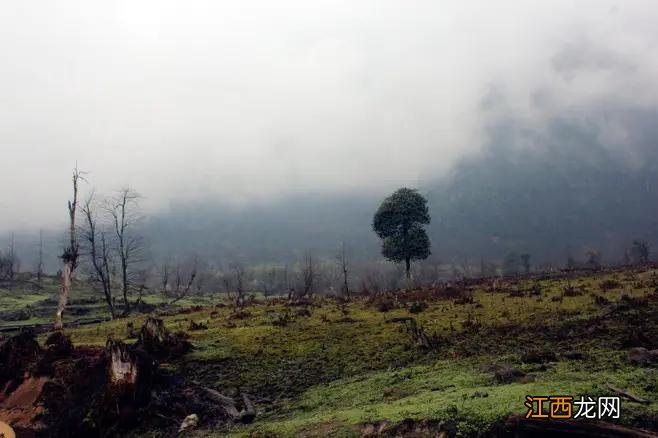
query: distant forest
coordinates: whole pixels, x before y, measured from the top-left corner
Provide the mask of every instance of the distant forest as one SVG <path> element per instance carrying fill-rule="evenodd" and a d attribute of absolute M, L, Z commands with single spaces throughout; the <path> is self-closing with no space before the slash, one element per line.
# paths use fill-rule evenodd
<path fill-rule="evenodd" d="M 633 147 L 604 147 L 601 140 L 601 114 L 595 123 L 576 123 L 555 119 L 541 133 L 531 130 L 525 131 L 500 123 L 490 129 L 490 140 L 484 150 L 462 160 L 449 175 L 422 184 L 418 190 L 428 198 L 432 220 L 428 230 L 432 243 L 432 263 L 455 263 L 480 266 L 482 262 L 500 264 L 512 252 L 531 254 L 533 265 L 565 266 L 568 257 L 581 262 L 588 251 L 596 251 L 606 265 L 622 262 L 634 239 L 646 240 L 653 247 L 658 243 L 658 126 L 656 112 L 635 111 L 627 115 L 625 142 Z M 280 263 L 297 260 L 310 251 L 317 257 L 334 257 L 342 241 L 349 248 L 353 260 L 380 260 L 379 241 L 371 229 L 373 213 L 385 195 L 360 194 L 357 187 L 352 195 L 301 195 L 235 208 L 210 199 L 198 203 L 175 204 L 167 211 L 145 216 L 142 226 L 149 258 L 156 263 L 174 257 L 196 256 L 213 264 L 223 265 L 237 261 L 244 264 Z M 15 249 L 24 269 L 31 269 L 36 258 L 38 233 L 22 233 L 14 235 Z M 57 270 L 61 236 L 51 232 L 45 237 L 46 270 Z M 5 234 L 4 241 L 9 245 L 10 235 Z M 66 214 L 63 201 L 62 217 Z"/>
<path fill-rule="evenodd" d="M 621 263 L 635 238 L 645 240 L 652 244 L 658 243 L 658 123 L 651 128 L 651 120 L 658 120 L 658 114 L 635 114 L 638 125 L 630 141 L 634 148 L 611 148 L 600 145 L 598 129 L 555 120 L 543 134 L 518 132 L 504 125 L 491 130 L 491 142 L 483 152 L 463 160 L 449 176 L 425 184 L 418 189 L 428 198 L 432 220 L 428 228 L 432 244 L 433 259 L 449 263 L 468 263 L 479 266 L 481 259 L 500 262 L 511 252 L 530 253 L 535 263 L 564 266 L 570 255 L 575 261 L 584 260 L 586 251 L 597 251 L 605 263 Z M 289 197 L 280 202 L 234 210 L 215 204 L 202 204 L 174 207 L 169 214 L 151 217 L 148 226 L 154 253 L 159 255 L 174 251 L 195 252 L 209 257 L 230 258 L 240 256 L 257 263 L 293 258 L 310 249 L 326 255 L 332 255 L 342 240 L 353 249 L 355 257 L 366 259 L 379 258 L 379 242 L 371 229 L 372 215 L 383 197 L 368 195 L 340 196 L 308 196 Z M 541 147 L 524 146 L 541 143 Z"/>

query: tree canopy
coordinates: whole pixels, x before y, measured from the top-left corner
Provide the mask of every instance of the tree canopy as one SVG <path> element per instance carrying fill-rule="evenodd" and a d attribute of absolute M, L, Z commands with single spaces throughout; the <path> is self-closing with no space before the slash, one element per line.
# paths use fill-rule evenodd
<path fill-rule="evenodd" d="M 384 200 L 374 215 L 373 229 L 382 240 L 382 254 L 389 260 L 396 262 L 406 261 L 406 276 L 410 279 L 410 261 L 424 259 L 430 255 L 430 242 L 423 225 L 429 224 L 431 219 L 428 211 L 427 200 L 414 189 L 400 188 Z"/>

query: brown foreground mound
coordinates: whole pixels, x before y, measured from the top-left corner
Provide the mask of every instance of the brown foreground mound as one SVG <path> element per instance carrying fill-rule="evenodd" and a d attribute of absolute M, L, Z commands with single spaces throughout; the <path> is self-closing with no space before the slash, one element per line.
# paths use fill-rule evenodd
<path fill-rule="evenodd" d="M 174 359 L 190 350 L 190 344 L 181 334 L 168 334 L 161 320 L 149 318 L 142 328 L 137 343 L 130 345 L 109 338 L 105 347 L 73 347 L 69 338 L 59 331 L 50 335 L 43 348 L 36 342 L 33 333 L 27 332 L 0 341 L 0 418 L 12 427 L 19 436 L 86 436 L 120 436 L 127 432 L 138 433 L 142 424 L 147 423 L 152 427 L 155 422 L 164 433 L 176 434 L 181 419 L 194 414 L 208 426 L 229 421 L 251 421 L 255 413 L 252 403 L 245 395 L 239 404 L 215 390 L 187 382 L 179 376 L 170 374 L 158 367 L 161 361 Z"/>

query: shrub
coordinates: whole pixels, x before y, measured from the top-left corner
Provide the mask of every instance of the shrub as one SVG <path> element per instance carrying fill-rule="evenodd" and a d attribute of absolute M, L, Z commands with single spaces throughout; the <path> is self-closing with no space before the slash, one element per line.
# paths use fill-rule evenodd
<path fill-rule="evenodd" d="M 376 307 L 379 312 L 387 312 L 396 308 L 396 306 L 392 299 L 386 298 L 382 298 L 376 302 Z"/>
<path fill-rule="evenodd" d="M 410 304 L 409 309 L 408 309 L 410 313 L 415 314 L 423 312 L 428 306 L 425 302 L 420 301 L 416 301 Z"/>
<path fill-rule="evenodd" d="M 619 288 L 622 286 L 621 283 L 616 280 L 612 279 L 606 279 L 600 283 L 600 289 L 605 291 L 606 290 L 610 290 Z"/>

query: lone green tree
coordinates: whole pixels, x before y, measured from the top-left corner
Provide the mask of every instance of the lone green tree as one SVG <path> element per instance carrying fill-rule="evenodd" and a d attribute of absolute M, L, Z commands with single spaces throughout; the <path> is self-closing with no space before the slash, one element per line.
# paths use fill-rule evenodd
<path fill-rule="evenodd" d="M 405 262 L 407 287 L 410 286 L 411 278 L 410 269 L 412 260 L 419 260 L 427 258 L 430 254 L 430 241 L 423 226 L 430 223 L 430 218 L 427 205 L 427 200 L 414 189 L 400 188 L 382 202 L 374 216 L 373 229 L 382 240 L 382 253 L 388 260 L 396 262 Z"/>

